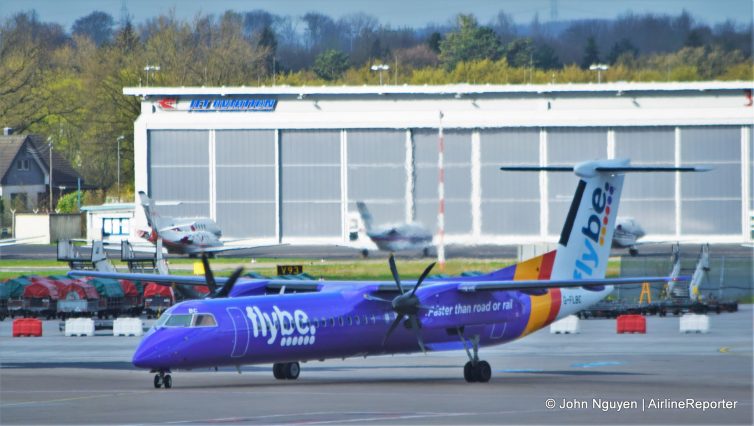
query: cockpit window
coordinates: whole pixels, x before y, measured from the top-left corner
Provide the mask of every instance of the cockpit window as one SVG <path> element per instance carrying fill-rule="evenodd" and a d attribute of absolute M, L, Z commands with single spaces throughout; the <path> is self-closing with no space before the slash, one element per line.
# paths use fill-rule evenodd
<path fill-rule="evenodd" d="M 189 314 L 175 314 L 169 316 L 169 317 L 164 324 L 165 327 L 187 327 L 191 326 L 192 320 L 193 315 Z"/>
<path fill-rule="evenodd" d="M 194 317 L 194 327 L 213 327 L 217 325 L 215 318 L 210 314 L 196 314 Z"/>
<path fill-rule="evenodd" d="M 163 326 L 170 316 L 171 315 L 167 313 L 163 313 L 159 318 L 158 320 L 154 325 L 155 328 L 159 328 Z"/>

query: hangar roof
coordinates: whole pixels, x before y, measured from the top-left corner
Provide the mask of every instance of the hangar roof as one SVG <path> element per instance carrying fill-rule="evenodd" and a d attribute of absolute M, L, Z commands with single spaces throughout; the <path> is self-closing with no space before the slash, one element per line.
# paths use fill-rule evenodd
<path fill-rule="evenodd" d="M 754 85 L 753 81 L 709 81 L 707 82 L 671 82 L 667 83 L 619 82 L 612 83 L 540 84 L 483 85 L 467 84 L 441 85 L 400 85 L 326 86 L 282 86 L 188 87 L 124 87 L 122 94 L 136 96 L 155 96 L 166 95 L 179 96 L 202 95 L 219 95 L 223 96 L 238 95 L 287 95 L 296 96 L 319 95 L 335 96 L 340 95 L 391 95 L 446 96 L 561 93 L 593 93 L 600 92 L 607 93 L 618 92 L 663 92 L 752 90 Z"/>

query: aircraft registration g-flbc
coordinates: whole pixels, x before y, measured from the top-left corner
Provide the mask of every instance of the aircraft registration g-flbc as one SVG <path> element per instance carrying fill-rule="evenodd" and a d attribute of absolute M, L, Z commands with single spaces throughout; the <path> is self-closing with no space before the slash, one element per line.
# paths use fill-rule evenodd
<path fill-rule="evenodd" d="M 169 308 L 142 340 L 133 357 L 133 365 L 155 372 L 154 387 L 172 387 L 171 370 L 237 366 L 272 362 L 275 379 L 293 379 L 298 378 L 302 361 L 415 352 L 465 349 L 469 359 L 463 370 L 467 382 L 488 382 L 491 377 L 491 366 L 479 358 L 479 348 L 505 343 L 528 335 L 558 319 L 583 309 L 607 296 L 615 285 L 667 281 L 669 277 L 604 278 L 625 174 L 633 172 L 679 172 L 704 170 L 684 167 L 634 167 L 626 160 L 602 160 L 582 163 L 574 167 L 502 167 L 506 171 L 573 171 L 580 179 L 556 249 L 538 257 L 477 277 L 455 277 L 424 281 L 434 264 L 429 265 L 417 281 L 401 281 L 393 257 L 388 261 L 395 282 L 379 282 L 252 280 L 239 281 L 240 268 L 227 279 L 215 279 L 204 257 L 206 277 L 188 277 L 72 271 L 70 275 L 84 275 L 210 286 L 211 293 L 206 299 L 185 301 Z"/>

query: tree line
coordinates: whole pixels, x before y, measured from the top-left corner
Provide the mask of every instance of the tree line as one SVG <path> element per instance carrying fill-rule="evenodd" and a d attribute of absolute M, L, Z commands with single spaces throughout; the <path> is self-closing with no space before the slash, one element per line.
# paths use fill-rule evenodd
<path fill-rule="evenodd" d="M 542 24 L 536 17 L 529 25 L 518 25 L 503 11 L 485 24 L 472 15 L 459 15 L 446 25 L 432 25 L 421 28 L 394 28 L 367 14 L 351 14 L 338 19 L 312 12 L 297 18 L 256 10 L 248 12 L 228 11 L 220 15 L 200 15 L 185 21 L 170 13 L 135 24 L 126 16 L 118 21 L 104 12 L 94 12 L 75 21 L 69 32 L 57 23 L 40 21 L 35 12 L 18 13 L 0 26 L 0 125 L 14 128 L 16 132 L 50 135 L 56 148 L 80 171 L 87 183 L 106 189 L 113 187 L 117 178 L 116 161 L 117 138 L 121 135 L 121 179 L 125 187 L 133 183 L 133 123 L 140 111 L 139 98 L 122 96 L 122 87 L 143 85 L 170 86 L 378 84 L 381 77 L 388 84 L 448 84 L 452 83 L 501 84 L 587 82 L 597 81 L 589 66 L 597 62 L 610 64 L 602 81 L 647 81 L 750 80 L 752 76 L 751 43 L 752 25 L 728 22 L 712 26 L 699 22 L 686 12 L 677 16 L 628 13 L 613 20 L 585 20 Z M 378 62 L 391 67 L 381 76 L 369 68 Z M 161 70 L 144 73 L 145 65 L 159 65 Z"/>

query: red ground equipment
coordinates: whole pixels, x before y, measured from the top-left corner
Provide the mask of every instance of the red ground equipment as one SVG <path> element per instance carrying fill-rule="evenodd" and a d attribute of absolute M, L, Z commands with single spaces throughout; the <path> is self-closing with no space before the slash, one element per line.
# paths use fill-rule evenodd
<path fill-rule="evenodd" d="M 150 319 L 153 316 L 159 316 L 160 313 L 174 304 L 175 298 L 171 287 L 151 282 L 144 282 L 144 309 Z"/>
<path fill-rule="evenodd" d="M 90 317 L 98 314 L 99 304 L 99 295 L 94 286 L 84 281 L 70 280 L 64 287 L 60 293 L 60 297 L 57 308 L 59 316 L 62 318 L 74 316 L 83 316 Z"/>
<path fill-rule="evenodd" d="M 59 298 L 58 286 L 48 281 L 44 281 L 40 280 L 32 283 L 25 287 L 23 293 L 23 306 L 22 311 L 28 315 L 38 315 L 45 316 L 50 319 L 57 315 L 57 302 Z"/>
<path fill-rule="evenodd" d="M 42 337 L 42 321 L 38 319 L 34 318 L 20 318 L 14 320 L 12 326 L 12 336 L 15 337 L 25 336 L 34 337 Z"/>
<path fill-rule="evenodd" d="M 629 333 L 635 333 L 646 334 L 646 317 L 639 315 L 621 315 L 617 317 L 616 325 L 618 334 Z"/>

